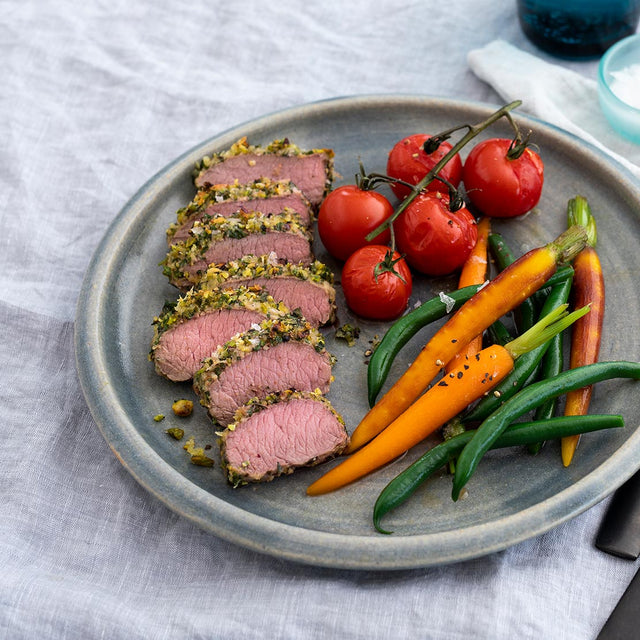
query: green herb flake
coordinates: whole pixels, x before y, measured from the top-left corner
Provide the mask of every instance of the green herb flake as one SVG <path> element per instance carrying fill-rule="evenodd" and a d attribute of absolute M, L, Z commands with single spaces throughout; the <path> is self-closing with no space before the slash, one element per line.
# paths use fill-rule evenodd
<path fill-rule="evenodd" d="M 184 436 L 184 430 L 180 428 L 174 427 L 173 427 L 166 430 L 166 433 L 170 436 L 176 440 L 181 440 Z"/>
<path fill-rule="evenodd" d="M 214 466 L 214 460 L 205 455 L 203 448 L 196 446 L 194 437 L 190 437 L 183 446 L 183 449 L 189 454 L 191 463 L 198 466 L 209 467 Z"/>
<path fill-rule="evenodd" d="M 360 328 L 347 323 L 337 329 L 335 335 L 336 339 L 341 339 L 346 341 L 348 346 L 351 347 L 355 345 L 356 341 L 359 337 L 360 333 Z"/>
<path fill-rule="evenodd" d="M 199 466 L 208 467 L 214 467 L 214 460 L 203 454 L 196 454 L 191 456 L 191 460 L 192 464 Z"/>

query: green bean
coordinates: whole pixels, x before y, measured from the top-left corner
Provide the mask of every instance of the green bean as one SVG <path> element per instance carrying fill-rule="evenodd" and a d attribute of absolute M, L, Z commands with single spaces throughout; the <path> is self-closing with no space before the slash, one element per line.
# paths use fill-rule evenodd
<path fill-rule="evenodd" d="M 564 360 L 563 353 L 563 334 L 559 333 L 550 340 L 548 348 L 542 360 L 540 368 L 540 378 L 544 380 L 558 375 L 563 369 Z M 534 420 L 542 420 L 554 418 L 558 401 L 557 397 L 548 400 L 535 409 Z M 540 442 L 528 445 L 528 449 L 531 454 L 537 454 L 543 446 L 544 440 Z"/>
<path fill-rule="evenodd" d="M 463 423 L 483 421 L 500 406 L 513 396 L 530 381 L 537 371 L 539 366 L 549 349 L 551 342 L 546 343 L 522 355 L 515 360 L 513 370 L 494 388 L 492 393 L 487 395 L 462 416 Z M 572 278 L 570 275 L 566 280 L 555 285 L 551 289 L 540 312 L 540 318 L 545 316 L 554 309 L 567 301 L 571 288 Z"/>
<path fill-rule="evenodd" d="M 497 267 L 501 271 L 513 263 L 516 259 L 515 255 L 500 233 L 491 233 L 488 239 L 489 248 L 495 260 Z M 516 325 L 519 335 L 532 327 L 536 320 L 536 307 L 532 298 L 530 297 L 520 304 L 515 311 Z"/>
<path fill-rule="evenodd" d="M 450 292 L 445 295 L 452 300 L 451 307 L 447 308 L 448 300 L 444 300 L 439 296 L 435 296 L 398 320 L 391 326 L 371 356 L 367 371 L 369 405 L 373 406 L 380 390 L 385 381 L 394 359 L 402 347 L 423 327 L 444 317 L 449 313 L 458 309 L 479 290 L 480 286 L 472 285 L 467 287 Z"/>
<path fill-rule="evenodd" d="M 458 309 L 480 289 L 482 285 L 474 285 L 446 293 L 447 297 L 452 299 L 452 307 L 447 309 L 448 300 L 443 301 L 439 295 L 432 298 L 425 302 L 419 307 L 397 320 L 388 330 L 372 354 L 367 371 L 368 393 L 369 406 L 373 406 L 390 370 L 395 357 L 406 343 L 423 328 L 431 323 L 443 318 L 448 314 Z M 573 274 L 572 267 L 562 266 L 550 277 L 545 286 L 550 287 L 566 278 L 568 274 Z"/>
<path fill-rule="evenodd" d="M 461 491 L 474 472 L 483 456 L 509 424 L 527 412 L 536 408 L 548 399 L 559 396 L 569 391 L 612 378 L 627 378 L 640 379 L 640 362 L 614 361 L 596 363 L 565 371 L 552 378 L 534 383 L 524 388 L 494 412 L 480 425 L 471 441 L 464 447 L 457 461 L 452 493 L 452 499 L 457 500 Z"/>
<path fill-rule="evenodd" d="M 474 435 L 476 431 L 470 430 L 443 442 L 430 449 L 411 465 L 392 480 L 382 491 L 376 501 L 373 512 L 374 527 L 381 533 L 392 533 L 381 528 L 380 521 L 383 516 L 409 499 L 422 483 L 458 454 Z M 624 426 L 623 418 L 618 415 L 589 415 L 576 417 L 559 417 L 548 420 L 517 423 L 511 425 L 492 445 L 493 449 L 525 445 L 541 441 L 578 433 L 585 433 L 607 428 L 619 428 Z"/>
<path fill-rule="evenodd" d="M 573 278 L 574 272 L 573 266 L 568 265 L 561 265 L 557 270 L 548 280 L 545 284 L 545 289 L 551 288 L 570 277 Z M 545 291 L 542 289 L 533 294 L 536 295 L 542 291 Z"/>
<path fill-rule="evenodd" d="M 487 330 L 489 340 L 494 344 L 500 344 L 502 347 L 514 339 L 509 331 L 502 321 L 496 320 Z"/>
<path fill-rule="evenodd" d="M 488 243 L 491 254 L 492 254 L 498 268 L 501 271 L 516 260 L 516 257 L 511 248 L 507 244 L 504 238 L 500 233 L 492 232 L 488 238 Z"/>
<path fill-rule="evenodd" d="M 541 379 L 545 379 L 554 377 L 562 372 L 564 363 L 563 348 L 563 334 L 558 334 L 550 341 L 550 345 L 544 357 L 541 369 Z M 534 415 L 537 420 L 547 419 L 554 416 L 558 398 L 554 397 L 544 403 L 537 408 Z"/>

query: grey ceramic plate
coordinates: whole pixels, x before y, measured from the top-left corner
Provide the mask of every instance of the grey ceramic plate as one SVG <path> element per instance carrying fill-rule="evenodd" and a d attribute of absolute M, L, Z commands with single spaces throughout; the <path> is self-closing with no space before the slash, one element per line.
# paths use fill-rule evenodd
<path fill-rule="evenodd" d="M 409 503 L 388 516 L 384 524 L 396 532 L 389 537 L 375 533 L 371 523 L 372 506 L 380 490 L 419 450 L 353 486 L 323 497 L 308 498 L 304 488 L 328 468 L 306 469 L 268 484 L 232 489 L 227 485 L 218 465 L 212 469 L 192 465 L 180 444 L 168 437 L 164 429 L 178 424 L 201 445 L 215 443 L 215 437 L 200 406 L 187 420 L 170 417 L 173 398 L 194 397 L 189 385 L 174 385 L 158 377 L 147 359 L 152 319 L 176 292 L 165 281 L 157 264 L 165 254 L 164 230 L 195 191 L 189 178 L 194 162 L 207 153 L 226 148 L 244 134 L 255 144 L 286 136 L 304 147 L 332 147 L 336 154 L 336 167 L 344 182 L 351 182 L 361 160 L 367 170 L 384 172 L 387 152 L 395 142 L 409 133 L 440 131 L 459 123 L 482 121 L 494 107 L 414 96 L 365 96 L 320 102 L 270 115 L 229 130 L 185 153 L 145 184 L 116 218 L 92 259 L 80 296 L 76 329 L 77 362 L 83 390 L 100 430 L 118 458 L 144 487 L 174 510 L 218 536 L 260 552 L 313 565 L 360 569 L 398 569 L 449 563 L 491 553 L 544 532 L 591 507 L 624 482 L 640 465 L 640 407 L 634 382 L 616 380 L 597 385 L 592 411 L 624 414 L 626 429 L 585 436 L 574 462 L 567 470 L 560 465 L 558 445 L 550 442 L 536 458 L 518 450 L 490 452 L 468 486 L 469 498 L 454 504 L 450 499 L 451 480 L 444 473 L 430 480 Z M 638 283 L 640 279 L 637 257 L 640 253 L 640 188 L 629 175 L 594 149 L 544 123 L 517 116 L 522 125 L 533 129 L 546 165 L 546 182 L 540 208 L 523 218 L 494 225 L 520 253 L 546 242 L 564 230 L 566 201 L 579 192 L 588 198 L 599 222 L 599 248 L 607 280 L 607 314 L 601 359 L 640 359 Z M 330 397 L 352 430 L 366 410 L 365 351 L 374 335 L 383 333 L 385 326 L 350 317 L 339 290 L 339 322 L 356 322 L 363 330 L 358 344 L 351 348 L 333 339 L 334 329 L 326 330 L 328 346 L 338 358 Z M 453 280 L 417 280 L 411 305 L 455 284 Z M 401 372 L 434 329 L 430 327 L 404 349 L 391 375 Z M 509 136 L 507 124 L 498 124 L 490 133 Z M 335 266 L 316 240 L 317 257 Z M 159 412 L 168 416 L 164 422 L 153 422 Z"/>

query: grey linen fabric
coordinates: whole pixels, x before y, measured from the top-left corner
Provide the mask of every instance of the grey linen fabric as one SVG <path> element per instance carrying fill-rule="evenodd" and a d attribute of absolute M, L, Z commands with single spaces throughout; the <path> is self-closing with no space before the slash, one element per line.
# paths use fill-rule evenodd
<path fill-rule="evenodd" d="M 116 459 L 98 431 L 81 394 L 74 362 L 73 321 L 82 278 L 96 245 L 119 210 L 146 180 L 184 150 L 228 127 L 278 109 L 320 99 L 359 93 L 421 93 L 499 103 L 500 97 L 467 68 L 467 53 L 499 37 L 532 52 L 518 28 L 514 5 L 486 0 L 459 0 L 444 9 L 432 2 L 397 0 L 307 3 L 290 0 L 267 4 L 251 0 L 202 2 L 97 0 L 45 2 L 0 0 L 0 216 L 0 382 L 2 442 L 0 448 L 0 638 L 38 639 L 355 638 L 541 638 L 580 640 L 594 638 L 638 566 L 597 552 L 592 542 L 607 501 L 546 534 L 497 554 L 452 566 L 396 572 L 354 572 L 307 567 L 256 554 L 204 532 L 175 514 L 141 488 Z M 595 63 L 564 63 L 586 77 L 595 77 Z"/>

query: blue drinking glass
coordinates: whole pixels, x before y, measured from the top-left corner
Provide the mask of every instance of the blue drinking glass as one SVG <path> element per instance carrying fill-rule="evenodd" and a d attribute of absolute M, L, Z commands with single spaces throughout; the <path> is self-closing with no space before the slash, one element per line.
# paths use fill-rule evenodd
<path fill-rule="evenodd" d="M 612 45 L 619 40 L 635 33 L 640 17 L 640 0 L 517 0 L 518 15 L 522 30 L 529 40 L 543 50 L 555 56 L 572 59 L 598 58 Z"/>

